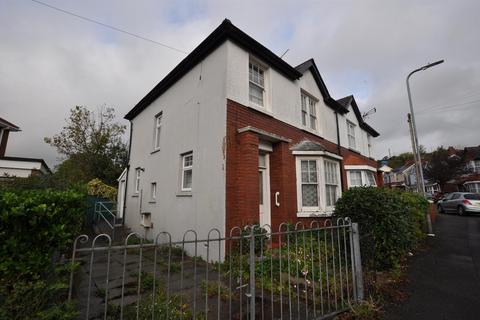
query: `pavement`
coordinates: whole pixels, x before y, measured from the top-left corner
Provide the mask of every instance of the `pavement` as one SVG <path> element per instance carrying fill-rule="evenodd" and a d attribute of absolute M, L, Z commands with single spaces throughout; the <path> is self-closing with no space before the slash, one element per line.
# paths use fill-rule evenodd
<path fill-rule="evenodd" d="M 387 307 L 384 318 L 392 320 L 401 319 L 417 319 L 428 320 L 433 319 L 438 320 L 443 319 L 476 320 L 480 319 L 480 215 L 463 217 L 454 215 L 438 214 L 434 227 L 435 237 L 428 239 L 429 250 L 419 254 L 411 260 L 411 265 L 408 272 L 408 284 L 406 288 L 409 298 L 395 305 Z"/>

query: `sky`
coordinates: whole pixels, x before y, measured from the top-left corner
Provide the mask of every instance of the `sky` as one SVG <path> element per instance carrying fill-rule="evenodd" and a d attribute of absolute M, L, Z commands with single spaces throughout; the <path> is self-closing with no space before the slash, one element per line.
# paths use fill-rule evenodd
<path fill-rule="evenodd" d="M 440 1 L 436 0 L 412 1 L 408 0 L 294 1 L 236 1 L 214 0 L 205 1 L 111 0 L 41 0 L 46 3 L 185 51 L 190 52 L 226 18 L 279 56 L 289 49 L 283 59 L 294 66 L 313 57 L 331 95 L 338 99 L 353 93 L 362 112 L 375 107 L 377 112 L 368 117 L 367 122 L 381 134 L 374 142 L 376 158 L 410 151 L 411 147 L 407 123 L 408 101 L 405 80 L 409 72 L 430 62 L 445 59 L 445 63 L 415 74 L 410 81 L 420 143 L 430 151 L 439 146 L 480 146 L 480 18 L 480 2 L 475 0 Z M 59 162 L 60 156 L 52 147 L 43 142 L 43 137 L 50 137 L 61 131 L 71 108 L 79 104 L 97 110 L 104 105 L 115 108 L 118 121 L 128 124 L 122 117 L 185 56 L 180 52 L 56 11 L 30 0 L 0 0 L 0 116 L 20 126 L 22 131 L 11 134 L 5 155 L 44 158 L 51 167 Z"/>

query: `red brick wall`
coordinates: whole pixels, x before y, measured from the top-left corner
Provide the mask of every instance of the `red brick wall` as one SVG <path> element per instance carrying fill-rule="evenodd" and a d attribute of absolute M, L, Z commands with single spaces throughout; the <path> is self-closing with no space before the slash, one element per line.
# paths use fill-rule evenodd
<path fill-rule="evenodd" d="M 226 232 L 229 233 L 232 227 L 239 226 L 258 221 L 259 210 L 258 161 L 258 137 L 255 133 L 249 132 L 238 134 L 238 129 L 251 126 L 292 140 L 291 143 L 283 142 L 278 142 L 273 145 L 273 151 L 270 155 L 270 183 L 272 228 L 275 232 L 281 222 L 291 222 L 302 221 L 307 227 L 313 219 L 307 218 L 297 218 L 296 172 L 295 165 L 295 159 L 290 150 L 291 146 L 305 139 L 321 143 L 329 152 L 338 154 L 338 148 L 336 144 L 322 138 L 230 100 L 227 100 L 227 133 L 226 164 Z M 378 167 L 375 161 L 341 147 L 341 154 L 345 159 L 345 164 L 356 164 Z M 342 163 L 343 188 L 346 188 L 346 176 Z M 280 207 L 275 205 L 275 192 L 279 192 L 279 199 Z"/>

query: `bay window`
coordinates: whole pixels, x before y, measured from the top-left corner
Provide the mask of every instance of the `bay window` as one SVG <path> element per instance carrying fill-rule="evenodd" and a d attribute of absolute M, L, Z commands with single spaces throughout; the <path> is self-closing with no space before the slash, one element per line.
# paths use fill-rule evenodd
<path fill-rule="evenodd" d="M 371 186 L 376 186 L 375 172 L 371 170 L 361 169 L 347 169 L 348 187 L 350 188 L 354 187 Z"/>
<path fill-rule="evenodd" d="M 323 157 L 302 156 L 296 158 L 297 174 L 297 191 L 298 213 L 299 217 L 306 216 L 331 214 L 335 204 L 341 193 L 340 182 L 340 167 L 338 161 L 327 159 Z"/>

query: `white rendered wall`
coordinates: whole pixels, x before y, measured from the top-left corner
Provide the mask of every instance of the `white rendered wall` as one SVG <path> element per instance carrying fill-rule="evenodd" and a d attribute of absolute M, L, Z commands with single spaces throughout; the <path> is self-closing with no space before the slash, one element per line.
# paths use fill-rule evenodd
<path fill-rule="evenodd" d="M 299 79 L 294 81 L 290 80 L 283 75 L 272 68 L 268 68 L 265 77 L 268 84 L 266 88 L 266 109 L 256 109 L 267 113 L 284 122 L 303 129 L 318 135 L 334 143 L 337 143 L 337 137 L 335 112 L 324 103 L 321 93 L 310 71 L 305 72 L 303 76 Z M 250 53 L 231 42 L 227 42 L 228 46 L 227 73 L 227 97 L 243 105 L 250 106 L 249 97 L 248 65 L 250 58 Z M 346 126 L 346 118 L 356 124 L 356 137 L 357 151 L 366 156 L 369 156 L 368 149 L 367 133 L 359 127 L 356 117 L 351 107 L 349 107 L 350 112 L 343 116 L 339 114 L 339 122 L 341 145 L 348 148 L 348 144 Z M 319 128 L 316 132 L 307 128 L 303 127 L 301 120 L 301 89 L 318 99 L 316 106 L 317 110 Z"/>
<path fill-rule="evenodd" d="M 266 89 L 266 100 L 267 110 L 257 109 L 266 112 L 278 119 L 292 125 L 309 131 L 335 143 L 337 142 L 336 129 L 335 114 L 333 110 L 325 105 L 323 98 L 317 85 L 310 71 L 308 71 L 298 80 L 292 81 L 272 68 L 268 68 L 265 77 L 268 85 Z M 248 66 L 250 57 L 249 53 L 232 42 L 228 42 L 228 50 L 227 97 L 243 105 L 250 106 L 249 97 L 249 89 Z M 302 89 L 317 99 L 318 129 L 316 132 L 302 126 L 301 117 L 301 91 Z"/>
<path fill-rule="evenodd" d="M 140 166 L 146 170 L 141 173 L 140 187 L 143 191 L 142 212 L 151 212 L 153 228 L 146 233 L 147 238 L 153 239 L 155 235 L 162 231 L 167 231 L 172 234 L 172 241 L 181 240 L 185 231 L 192 229 L 196 231 L 199 239 L 206 239 L 210 228 L 218 228 L 224 235 L 225 225 L 225 207 L 224 138 L 226 134 L 226 96 L 225 92 L 226 74 L 226 44 L 223 44 L 159 97 L 147 108 L 134 118 L 131 145 L 130 168 L 128 174 L 125 220 L 129 227 L 143 235 L 145 230 L 140 224 L 140 197 L 134 194 L 135 168 Z M 179 196 L 180 190 L 181 154 L 193 150 L 193 179 L 191 196 Z M 159 152 L 153 152 L 154 116 L 163 111 Z M 157 194 L 155 202 L 151 202 L 150 193 L 151 182 L 157 182 Z M 201 254 L 205 248 L 202 243 L 198 249 Z M 193 252 L 193 247 L 187 248 L 187 252 Z M 193 239 L 191 234 L 187 239 Z"/>
<path fill-rule="evenodd" d="M 348 108 L 349 112 L 343 115 L 339 115 L 340 141 L 341 147 L 349 148 L 348 139 L 347 120 L 355 124 L 355 132 L 356 148 L 352 149 L 358 152 L 367 157 L 373 157 L 373 151 L 374 137 L 371 138 L 372 148 L 372 155 L 369 154 L 367 132 L 361 128 L 354 112 L 350 104 Z"/>

